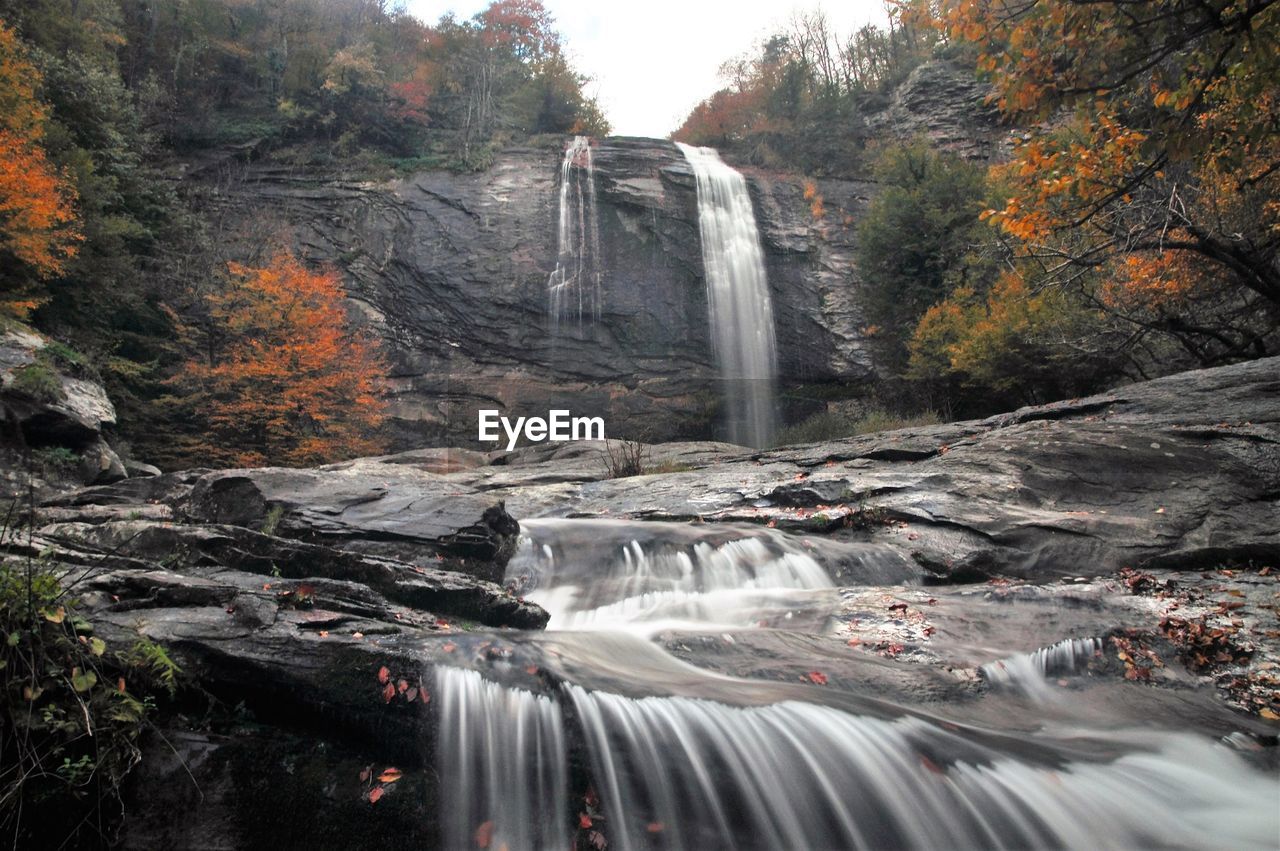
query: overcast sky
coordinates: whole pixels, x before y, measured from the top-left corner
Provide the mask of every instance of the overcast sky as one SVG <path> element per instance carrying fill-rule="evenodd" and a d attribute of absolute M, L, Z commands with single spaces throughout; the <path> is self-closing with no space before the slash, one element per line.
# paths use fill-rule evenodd
<path fill-rule="evenodd" d="M 722 62 L 745 51 L 770 34 L 784 28 L 793 13 L 822 7 L 837 32 L 845 34 L 870 21 L 883 24 L 885 16 L 882 0 L 810 0 L 764 2 L 754 0 L 542 0 L 556 21 L 577 70 L 594 78 L 589 91 L 597 96 L 616 134 L 664 137 L 674 130 L 698 101 L 722 87 L 716 71 Z M 427 23 L 435 23 L 447 10 L 464 20 L 487 6 L 489 0 L 407 0 L 407 11 Z"/>

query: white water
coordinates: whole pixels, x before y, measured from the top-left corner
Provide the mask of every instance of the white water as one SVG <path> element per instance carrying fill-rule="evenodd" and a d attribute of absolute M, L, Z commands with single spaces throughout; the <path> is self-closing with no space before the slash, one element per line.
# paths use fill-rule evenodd
<path fill-rule="evenodd" d="M 483 823 L 493 821 L 488 848 L 569 848 L 568 825 L 560 815 L 568 787 L 563 717 L 558 703 L 547 697 L 489 682 L 473 671 L 444 667 L 436 669 L 435 690 L 440 703 L 437 760 L 441 773 L 442 820 L 445 845 L 449 848 L 476 848 L 475 833 Z"/>
<path fill-rule="evenodd" d="M 769 445 L 777 425 L 776 388 L 777 363 L 774 318 L 758 230 L 746 182 L 741 174 L 723 162 L 715 150 L 678 144 L 696 177 L 700 234 L 706 278 L 712 343 L 724 389 L 729 441 L 754 447 Z"/>
<path fill-rule="evenodd" d="M 1055 700 L 1060 694 L 1049 683 L 1047 678 L 1073 673 L 1087 665 L 1088 661 L 1103 648 L 1103 642 L 1095 638 L 1080 639 L 1066 639 L 1049 646 L 1027 653 L 1018 654 L 980 666 L 980 670 L 986 680 L 996 686 L 1012 688 L 1021 691 L 1036 702 L 1047 702 Z"/>
<path fill-rule="evenodd" d="M 566 686 L 586 733 L 599 793 L 607 809 L 612 848 L 919 849 L 1070 848 L 1273 848 L 1278 824 L 1272 807 L 1280 787 L 1223 747 L 1189 735 L 1146 736 L 1130 730 L 1124 742 L 1152 745 L 1109 760 L 1038 764 L 971 741 L 918 718 L 887 720 L 858 716 L 798 701 L 744 708 L 679 697 L 634 699 Z"/>
<path fill-rule="evenodd" d="M 559 640 L 553 631 L 533 643 L 552 670 L 546 696 L 490 682 L 475 672 L 438 668 L 436 686 L 441 705 L 439 750 L 447 847 L 473 847 L 477 826 L 493 821 L 490 848 L 569 848 L 584 788 L 571 778 L 569 742 L 582 743 L 588 781 L 601 801 L 593 826 L 613 849 L 745 849 L 1274 848 L 1280 825 L 1278 779 L 1251 766 L 1234 751 L 1205 737 L 1150 728 L 1111 729 L 1091 722 L 1086 706 L 1069 722 L 1045 720 L 1016 735 L 968 727 L 888 704 L 844 701 L 839 690 L 733 677 L 699 670 L 635 635 L 675 626 L 716 633 L 768 621 L 794 627 L 806 610 L 816 624 L 832 584 L 823 566 L 851 560 L 870 580 L 901 581 L 901 569 L 873 549 L 798 538 L 767 529 L 619 521 L 538 520 L 522 523 L 525 539 L 507 574 L 553 611 L 552 629 L 573 629 Z M 1040 696 L 1047 676 L 1073 671 L 1097 650 L 1097 641 L 1077 638 L 984 666 L 985 677 Z M 524 670 L 504 661 L 490 673 L 501 678 Z"/>
<path fill-rule="evenodd" d="M 576 135 L 565 151 L 561 167 L 558 215 L 558 249 L 556 266 L 548 281 L 548 317 L 553 330 L 557 330 L 562 319 L 575 318 L 580 330 L 585 317 L 592 322 L 599 321 L 602 305 L 602 279 L 594 170 L 591 145 L 588 137 Z"/>
<path fill-rule="evenodd" d="M 521 546 L 507 568 L 507 581 L 551 614 L 548 630 L 623 630 L 645 634 L 676 628 L 693 629 L 755 627 L 786 620 L 794 629 L 794 619 L 811 612 L 812 626 L 819 627 L 833 601 L 831 580 L 823 564 L 835 561 L 857 570 L 864 581 L 900 581 L 914 575 L 914 569 L 897 554 L 866 546 L 796 538 L 762 527 L 706 526 L 673 523 L 608 520 L 525 520 Z"/>

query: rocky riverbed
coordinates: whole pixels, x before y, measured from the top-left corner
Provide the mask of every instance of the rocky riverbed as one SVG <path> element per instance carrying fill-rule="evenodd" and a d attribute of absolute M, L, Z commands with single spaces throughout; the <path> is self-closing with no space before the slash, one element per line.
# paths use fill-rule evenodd
<path fill-rule="evenodd" d="M 215 723 L 171 713 L 135 775 L 124 835 L 132 847 L 256 847 L 268 841 L 358 845 L 439 837 L 440 766 L 436 758 L 441 666 L 473 671 L 543 695 L 574 687 L 766 703 L 798 699 L 838 706 L 893 706 L 1004 734 L 1087 712 L 1115 726 L 1152 724 L 1227 740 L 1247 759 L 1274 772 L 1280 695 L 1280 509 L 1280 361 L 1273 359 L 1180 375 L 992 418 L 759 452 L 719 443 L 648 446 L 645 463 L 664 472 L 616 480 L 599 445 L 544 446 L 488 455 L 464 450 L 425 450 L 310 469 L 200 471 L 138 477 L 52 496 L 31 511 L 31 534 L 9 544 L 6 560 L 39 557 L 62 565 L 97 633 L 115 645 L 143 636 L 171 647 L 195 690 L 226 709 Z M 725 595 L 674 608 L 679 618 L 624 615 L 642 635 L 612 638 L 542 629 L 564 601 L 537 582 L 539 553 L 553 553 L 561 584 L 580 595 L 622 549 L 658 565 L 665 547 L 712 554 L 761 547 L 770 564 L 816 563 L 824 572 L 763 607 L 726 583 Z M 584 579 L 564 576 L 567 554 L 588 547 Z M 405 772 L 394 784 L 369 779 L 386 764 Z M 310 814 L 297 822 L 272 815 L 294 807 Z M 616 581 L 631 582 L 629 555 Z"/>

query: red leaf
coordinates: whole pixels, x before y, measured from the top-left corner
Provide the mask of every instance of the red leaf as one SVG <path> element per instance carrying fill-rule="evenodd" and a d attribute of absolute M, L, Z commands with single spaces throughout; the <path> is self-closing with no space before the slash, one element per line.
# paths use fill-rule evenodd
<path fill-rule="evenodd" d="M 398 768 L 388 767 L 377 777 L 380 783 L 393 783 L 402 778 L 402 772 Z"/>
<path fill-rule="evenodd" d="M 362 784 L 368 781 L 371 775 L 371 766 L 367 767 L 360 772 L 359 778 Z"/>
<path fill-rule="evenodd" d="M 828 678 L 823 672 L 813 671 L 806 675 L 812 684 L 825 685 L 828 683 Z"/>
<path fill-rule="evenodd" d="M 411 687 L 405 694 L 406 702 L 413 702 L 417 699 L 418 691 L 416 687 Z"/>
<path fill-rule="evenodd" d="M 647 825 L 647 831 L 650 833 L 657 833 L 661 832 L 666 828 L 663 822 L 652 822 Z"/>
<path fill-rule="evenodd" d="M 399 693 L 404 694 L 408 689 L 408 684 L 406 680 L 400 679 L 397 684 L 397 689 Z"/>
<path fill-rule="evenodd" d="M 475 842 L 477 847 L 483 849 L 488 848 L 491 842 L 494 825 L 494 821 L 490 820 L 482 823 L 477 829 L 475 835 Z"/>
<path fill-rule="evenodd" d="M 390 678 L 390 671 L 386 666 L 382 666 L 379 670 L 377 676 L 379 682 L 384 684 L 388 682 Z"/>
<path fill-rule="evenodd" d="M 593 823 L 590 817 L 585 813 L 580 813 L 579 818 L 579 829 L 586 829 L 591 828 Z"/>
<path fill-rule="evenodd" d="M 371 804 L 375 804 L 382 798 L 385 793 L 384 787 L 375 787 L 369 791 L 367 798 Z"/>
<path fill-rule="evenodd" d="M 452 653 L 458 646 L 452 642 L 447 642 L 442 646 L 442 650 L 447 653 Z"/>
<path fill-rule="evenodd" d="M 384 702 L 389 703 L 395 696 L 395 688 L 393 684 L 387 683 L 382 692 L 384 698 Z"/>

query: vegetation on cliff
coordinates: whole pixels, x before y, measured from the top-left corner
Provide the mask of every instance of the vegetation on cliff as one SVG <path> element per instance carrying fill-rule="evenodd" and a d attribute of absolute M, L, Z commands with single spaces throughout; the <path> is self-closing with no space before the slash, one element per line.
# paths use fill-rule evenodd
<path fill-rule="evenodd" d="M 902 0 L 892 4 L 887 28 L 867 27 L 851 35 L 834 34 L 821 14 L 803 16 L 751 56 L 725 64 L 726 87 L 696 108 L 675 136 L 690 142 L 726 146 L 740 160 L 807 172 L 870 177 L 884 186 L 856 225 L 862 301 L 880 373 L 895 380 L 894 404 L 976 414 L 1093 391 L 1117 380 L 1266 355 L 1280 348 L 1280 126 L 1276 122 L 1280 85 L 1280 12 L 1267 0 L 1156 3 L 1078 2 L 1071 0 Z M 870 138 L 864 116 L 886 105 L 886 90 L 920 64 L 942 58 L 993 85 L 989 100 L 1016 131 L 1012 152 L 987 165 L 970 164 L 922 139 L 906 146 Z"/>
<path fill-rule="evenodd" d="M 286 394 L 263 392 L 228 401 L 245 387 L 220 386 L 231 341 L 245 333 L 229 303 L 275 268 L 274 245 L 293 243 L 281 222 L 264 217 L 254 222 L 257 257 L 230 248 L 222 211 L 173 178 L 187 168 L 235 171 L 246 158 L 365 177 L 414 168 L 484 169 L 498 147 L 536 134 L 607 133 L 608 125 L 569 62 L 552 18 L 537 0 L 497 0 L 470 20 L 448 16 L 431 26 L 376 0 L 303 0 L 280 4 L 217 0 L 161 5 L 123 0 L 27 2 L 0 0 L 0 304 L 6 321 L 27 321 L 87 354 L 85 369 L 105 384 L 119 410 L 123 436 L 137 454 L 168 466 L 205 460 L 208 439 L 194 439 L 192 429 L 239 418 L 237 426 L 216 429 L 222 459 L 292 462 L 329 460 L 369 449 L 374 405 L 364 403 L 371 390 L 361 377 L 349 400 L 333 397 L 334 376 L 367 375 L 373 354 L 330 339 L 335 370 L 324 380 L 303 380 Z M 300 257 L 290 281 L 332 281 Z M 323 328 L 339 335 L 338 307 L 330 305 Z M 283 334 L 262 335 L 279 343 L 274 360 L 288 360 Z M 285 417 L 279 409 L 285 398 L 299 410 Z"/>

